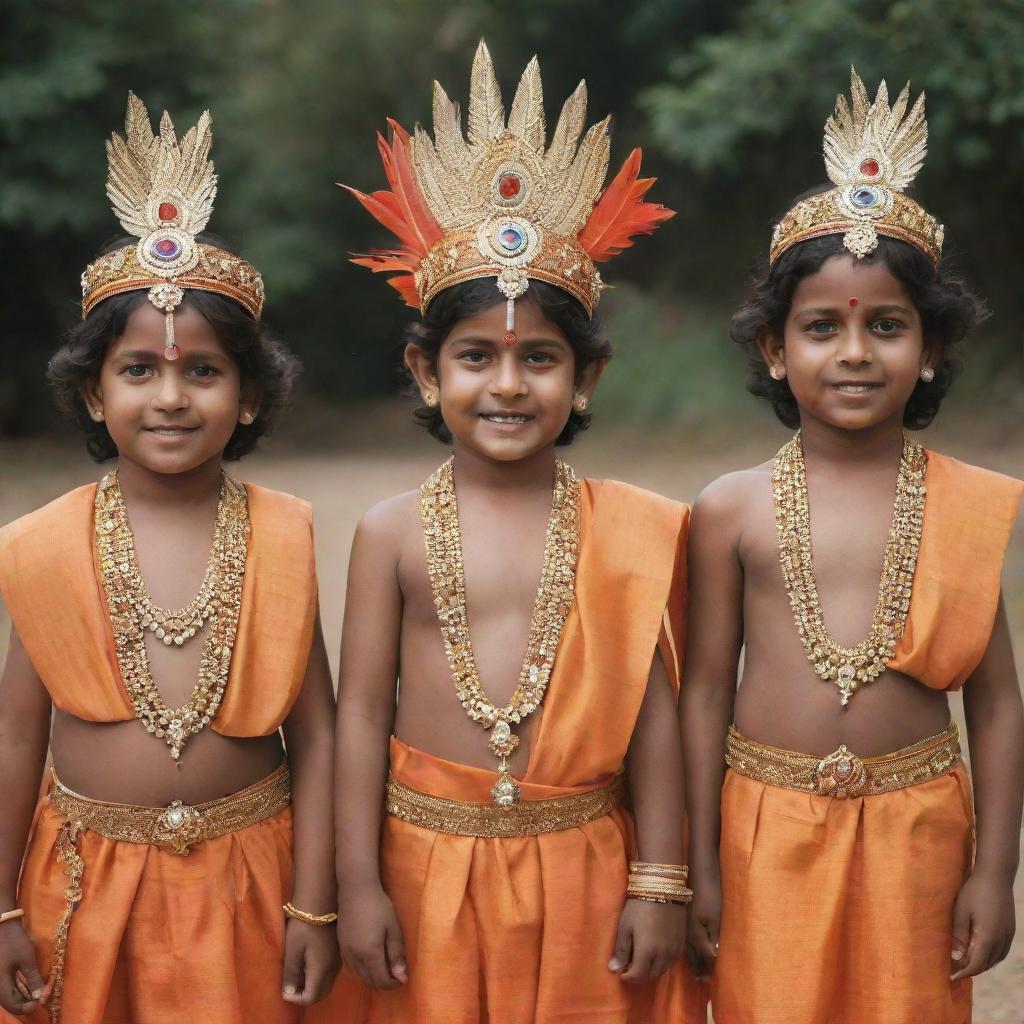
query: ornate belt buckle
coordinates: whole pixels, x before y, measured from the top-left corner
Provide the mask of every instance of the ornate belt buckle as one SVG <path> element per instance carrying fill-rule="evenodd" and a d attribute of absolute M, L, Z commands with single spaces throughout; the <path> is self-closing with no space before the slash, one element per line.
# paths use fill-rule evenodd
<path fill-rule="evenodd" d="M 204 828 L 202 816 L 195 808 L 184 804 L 179 800 L 175 800 L 158 816 L 154 837 L 155 842 L 159 845 L 171 847 L 178 855 L 185 856 L 190 852 L 191 848 L 204 838 Z"/>
<path fill-rule="evenodd" d="M 856 797 L 862 795 L 867 781 L 867 774 L 864 762 L 850 751 L 845 744 L 821 760 L 813 771 L 813 778 L 818 794 L 840 798 Z"/>

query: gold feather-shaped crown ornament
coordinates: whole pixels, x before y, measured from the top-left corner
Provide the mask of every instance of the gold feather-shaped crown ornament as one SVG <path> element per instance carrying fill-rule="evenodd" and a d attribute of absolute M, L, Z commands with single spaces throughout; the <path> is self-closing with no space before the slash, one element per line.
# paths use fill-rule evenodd
<path fill-rule="evenodd" d="M 771 264 L 797 243 L 823 235 L 842 233 L 845 247 L 859 259 L 876 250 L 879 234 L 906 241 L 923 251 L 935 265 L 940 258 L 945 228 L 904 192 L 919 171 L 927 151 L 928 135 L 923 92 L 909 111 L 909 82 L 890 107 L 886 84 L 883 80 L 872 103 L 856 70 L 851 67 L 851 103 L 839 94 L 834 111 L 825 124 L 824 153 L 827 174 L 836 187 L 798 202 L 774 228 L 769 258 Z"/>
<path fill-rule="evenodd" d="M 130 291 L 147 290 L 150 303 L 166 314 L 166 358 L 177 359 L 179 351 L 174 339 L 173 314 L 184 298 L 184 289 L 192 288 L 221 294 L 239 303 L 255 320 L 261 316 L 264 297 L 262 276 L 251 264 L 230 252 L 195 239 L 209 221 L 218 183 L 209 155 L 212 143 L 210 111 L 204 111 L 197 124 L 178 140 L 168 112 L 163 112 L 158 133 L 154 134 L 146 107 L 134 93 L 129 92 L 124 139 L 114 132 L 106 145 L 108 160 L 107 195 L 124 230 L 140 241 L 106 254 L 89 264 L 82 276 L 82 318 L 105 298 Z"/>
<path fill-rule="evenodd" d="M 548 282 L 570 293 L 591 314 L 604 285 L 594 263 L 610 259 L 632 244 L 633 235 L 650 233 L 674 212 L 642 199 L 656 179 L 638 177 L 642 153 L 635 149 L 606 191 L 602 192 L 609 161 L 609 116 L 583 133 L 587 103 L 586 85 L 582 80 L 563 107 L 548 146 L 540 70 L 535 56 L 522 74 L 507 120 L 490 53 L 481 40 L 472 65 L 467 132 L 463 134 L 459 106 L 434 82 L 433 138 L 418 124 L 411 136 L 390 118 L 391 139 L 378 135 L 378 144 L 391 190 L 366 194 L 344 185 L 373 216 L 397 236 L 401 247 L 354 258 L 353 263 L 396 275 L 388 281 L 410 304 L 425 312 L 434 297 L 449 286 L 493 276 L 508 306 L 506 342 L 514 343 L 514 300 L 526 293 L 530 279 Z"/>

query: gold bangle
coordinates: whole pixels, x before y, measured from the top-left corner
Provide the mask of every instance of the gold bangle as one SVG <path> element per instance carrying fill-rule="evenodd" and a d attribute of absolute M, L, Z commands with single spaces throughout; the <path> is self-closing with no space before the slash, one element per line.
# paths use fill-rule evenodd
<path fill-rule="evenodd" d="M 16 908 L 0 914 L 0 925 L 11 920 L 15 920 L 24 917 L 25 911 L 19 908 Z"/>
<path fill-rule="evenodd" d="M 283 905 L 283 911 L 286 916 L 312 925 L 324 926 L 335 923 L 338 919 L 337 913 L 332 912 L 327 914 L 317 915 L 296 908 L 292 903 L 288 902 Z"/>

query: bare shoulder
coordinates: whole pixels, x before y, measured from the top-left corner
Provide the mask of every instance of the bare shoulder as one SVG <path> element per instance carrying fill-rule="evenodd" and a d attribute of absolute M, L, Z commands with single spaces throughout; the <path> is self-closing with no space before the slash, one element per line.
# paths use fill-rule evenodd
<path fill-rule="evenodd" d="M 362 517 L 357 527 L 353 545 L 361 547 L 368 546 L 381 553 L 392 552 L 396 560 L 401 552 L 403 541 L 413 531 L 419 530 L 419 490 L 410 490 L 384 500 L 371 507 Z"/>
<path fill-rule="evenodd" d="M 693 504 L 693 516 L 695 521 L 703 520 L 738 525 L 756 502 L 770 492 L 773 462 L 770 460 L 759 465 L 725 474 L 712 481 L 700 493 Z"/>

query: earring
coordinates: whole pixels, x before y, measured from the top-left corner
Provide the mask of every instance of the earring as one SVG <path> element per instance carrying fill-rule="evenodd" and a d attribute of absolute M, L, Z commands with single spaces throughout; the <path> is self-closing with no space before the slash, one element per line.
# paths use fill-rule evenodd
<path fill-rule="evenodd" d="M 935 373 L 933 369 L 929 367 L 923 367 L 920 372 L 920 377 L 923 382 L 930 383 L 934 380 Z"/>
<path fill-rule="evenodd" d="M 239 422 L 243 425 L 251 425 L 254 421 L 255 417 L 252 412 L 246 411 L 240 415 Z"/>
<path fill-rule="evenodd" d="M 583 394 L 578 392 L 574 395 L 573 402 L 573 409 L 578 413 L 582 413 L 586 411 L 589 404 L 588 398 Z"/>
<path fill-rule="evenodd" d="M 430 389 L 423 394 L 423 400 L 427 407 L 433 408 L 438 404 L 439 396 L 436 389 Z"/>
<path fill-rule="evenodd" d="M 102 410 L 90 410 L 90 415 L 92 419 L 96 422 L 103 422 L 105 417 Z"/>
<path fill-rule="evenodd" d="M 769 373 L 772 378 L 777 381 L 781 381 L 785 378 L 786 374 L 785 368 L 774 364 L 769 367 Z"/>

